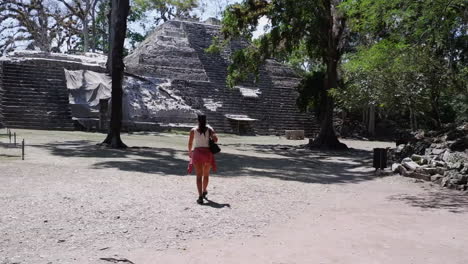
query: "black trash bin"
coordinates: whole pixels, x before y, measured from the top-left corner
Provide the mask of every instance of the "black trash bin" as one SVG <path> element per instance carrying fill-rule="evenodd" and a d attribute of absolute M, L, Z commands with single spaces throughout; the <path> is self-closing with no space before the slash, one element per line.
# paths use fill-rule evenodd
<path fill-rule="evenodd" d="M 373 167 L 376 169 L 382 169 L 387 168 L 387 149 L 385 148 L 374 148 L 373 151 Z"/>

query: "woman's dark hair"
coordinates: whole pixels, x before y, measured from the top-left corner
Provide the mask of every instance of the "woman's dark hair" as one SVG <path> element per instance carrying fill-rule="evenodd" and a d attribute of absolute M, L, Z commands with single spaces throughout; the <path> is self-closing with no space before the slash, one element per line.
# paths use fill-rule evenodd
<path fill-rule="evenodd" d="M 197 116 L 198 120 L 198 130 L 200 134 L 205 134 L 206 130 L 207 132 L 206 119 L 206 115 L 201 114 Z"/>

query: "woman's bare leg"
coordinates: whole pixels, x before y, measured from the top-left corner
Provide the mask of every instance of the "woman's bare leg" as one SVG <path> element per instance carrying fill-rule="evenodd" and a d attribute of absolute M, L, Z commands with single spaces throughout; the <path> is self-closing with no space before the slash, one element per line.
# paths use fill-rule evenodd
<path fill-rule="evenodd" d="M 207 190 L 208 185 L 209 181 L 209 175 L 211 167 L 211 164 L 207 163 L 208 164 L 204 164 L 203 169 L 203 192 L 206 192 Z"/>
<path fill-rule="evenodd" d="M 204 168 L 203 164 L 194 164 L 196 172 L 196 180 L 198 192 L 199 196 L 202 196 L 202 186 L 203 168 Z"/>

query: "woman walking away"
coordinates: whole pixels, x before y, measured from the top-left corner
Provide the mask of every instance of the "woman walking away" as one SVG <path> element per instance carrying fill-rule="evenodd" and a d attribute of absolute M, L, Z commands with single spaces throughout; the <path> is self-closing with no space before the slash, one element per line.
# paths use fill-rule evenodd
<path fill-rule="evenodd" d="M 219 141 L 213 129 L 206 122 L 206 115 L 198 115 L 198 126 L 191 129 L 189 138 L 188 147 L 190 161 L 188 171 L 190 174 L 194 165 L 196 173 L 196 180 L 199 197 L 197 200 L 197 204 L 203 204 L 203 200 L 208 195 L 207 188 L 208 187 L 210 168 L 216 173 L 216 165 L 214 156 L 209 147 L 209 139 L 211 138 L 215 142 Z"/>

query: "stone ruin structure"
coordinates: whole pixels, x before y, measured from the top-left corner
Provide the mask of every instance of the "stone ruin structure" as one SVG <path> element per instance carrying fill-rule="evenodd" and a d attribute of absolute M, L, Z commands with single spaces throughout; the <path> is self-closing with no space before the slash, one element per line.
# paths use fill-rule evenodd
<path fill-rule="evenodd" d="M 418 131 L 411 134 L 406 144 L 400 144 L 396 148 L 390 149 L 390 159 L 393 163 L 391 167 L 392 172 L 398 173 L 404 176 L 432 182 L 444 187 L 468 192 L 468 122 L 458 125 L 454 124 L 445 127 L 439 131 Z"/>
<path fill-rule="evenodd" d="M 157 130 L 166 127 L 191 127 L 196 121 L 196 113 L 207 114 L 208 122 L 220 132 L 247 134 L 284 134 L 284 130 L 304 130 L 307 137 L 318 129 L 317 123 L 310 114 L 300 113 L 296 106 L 297 93 L 295 88 L 300 79 L 290 68 L 273 60 L 268 60 L 262 67 L 257 81 L 248 80 L 232 88 L 226 86 L 227 67 L 229 63 L 229 54 L 247 43 L 236 40 L 218 54 L 213 54 L 205 52 L 212 42 L 213 36 L 219 36 L 220 26 L 215 23 L 203 23 L 173 20 L 167 22 L 160 26 L 135 50 L 125 58 L 126 70 L 124 86 L 124 123 L 127 128 L 137 130 Z M 85 56 L 55 55 L 36 53 L 28 53 L 0 60 L 0 124 L 14 128 L 51 129 L 72 130 L 78 126 L 89 128 L 98 127 L 99 121 L 100 103 L 110 98 L 110 79 L 105 73 L 105 58 L 91 58 Z"/>

